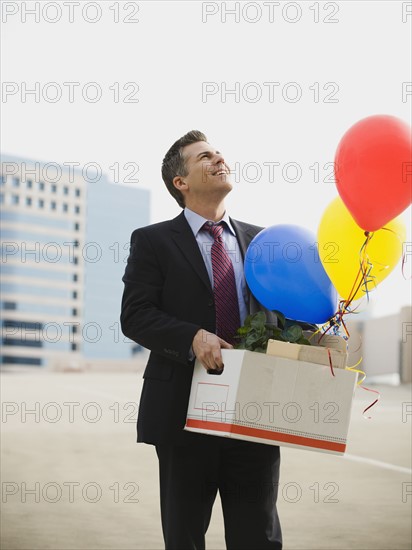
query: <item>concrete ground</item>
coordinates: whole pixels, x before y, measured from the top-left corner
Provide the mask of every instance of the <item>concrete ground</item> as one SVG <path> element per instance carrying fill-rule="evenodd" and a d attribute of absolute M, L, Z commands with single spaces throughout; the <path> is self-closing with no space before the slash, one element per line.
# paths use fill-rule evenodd
<path fill-rule="evenodd" d="M 124 373 L 38 373 L 3 373 L 2 378 L 2 549 L 104 550 L 159 549 L 163 547 L 158 499 L 157 459 L 153 447 L 135 443 L 135 421 L 142 374 Z M 282 447 L 282 465 L 278 505 L 284 536 L 284 548 L 292 550 L 328 549 L 379 550 L 398 550 L 411 548 L 411 505 L 412 501 L 411 452 L 412 400 L 410 386 L 373 386 L 381 392 L 381 400 L 370 412 L 370 421 L 362 416 L 362 409 L 373 400 L 375 394 L 357 388 L 353 409 L 346 457 Z M 225 549 L 221 509 L 217 498 L 207 538 L 207 550 Z"/>

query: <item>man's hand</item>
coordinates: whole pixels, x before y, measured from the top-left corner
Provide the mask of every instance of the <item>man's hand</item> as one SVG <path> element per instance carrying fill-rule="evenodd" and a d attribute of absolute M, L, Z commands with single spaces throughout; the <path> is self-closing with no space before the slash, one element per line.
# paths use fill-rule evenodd
<path fill-rule="evenodd" d="M 221 353 L 221 348 L 228 349 L 233 349 L 233 346 L 217 336 L 201 328 L 196 334 L 193 340 L 192 346 L 195 356 L 202 364 L 205 369 L 208 370 L 222 371 L 224 366 Z"/>

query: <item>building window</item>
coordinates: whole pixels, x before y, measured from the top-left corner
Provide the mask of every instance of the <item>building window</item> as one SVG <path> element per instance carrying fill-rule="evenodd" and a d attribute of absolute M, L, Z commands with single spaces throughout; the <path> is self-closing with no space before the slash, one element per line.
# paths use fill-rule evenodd
<path fill-rule="evenodd" d="M 40 191 L 44 191 L 45 187 L 45 183 L 40 181 L 39 184 L 39 189 Z"/>
<path fill-rule="evenodd" d="M 0 203 L 4 203 L 4 193 L 0 193 Z"/>
<path fill-rule="evenodd" d="M 72 278 L 73 282 L 77 282 L 78 280 L 78 275 L 75 273 Z"/>
<path fill-rule="evenodd" d="M 20 181 L 19 177 L 13 177 L 12 183 L 14 187 L 19 187 L 20 183 Z"/>
<path fill-rule="evenodd" d="M 51 201 L 50 206 L 51 210 L 56 210 L 56 203 L 55 201 Z"/>
<path fill-rule="evenodd" d="M 74 225 L 74 229 L 75 231 L 79 231 L 80 229 L 80 224 L 76 222 Z"/>
<path fill-rule="evenodd" d="M 75 192 L 75 196 L 78 197 L 80 197 L 81 193 L 80 189 L 78 188 L 76 188 Z"/>
<path fill-rule="evenodd" d="M 8 302 L 6 301 L 2 303 L 2 309 L 5 310 L 16 310 L 17 308 L 17 304 L 14 302 Z"/>
<path fill-rule="evenodd" d="M 77 344 L 75 343 L 71 343 L 71 349 L 72 351 L 76 351 L 77 349 Z"/>
<path fill-rule="evenodd" d="M 76 316 L 78 315 L 78 311 L 77 308 L 73 308 L 72 311 L 72 316 Z"/>
<path fill-rule="evenodd" d="M 63 212 L 67 212 L 68 210 L 68 205 L 67 203 L 63 203 L 62 208 Z"/>
<path fill-rule="evenodd" d="M 78 293 L 77 291 L 73 291 L 72 293 L 72 297 L 73 299 L 77 299 L 78 297 Z"/>
<path fill-rule="evenodd" d="M 51 191 L 52 193 L 56 193 L 57 191 L 57 186 L 56 184 L 52 184 L 51 187 Z"/>
<path fill-rule="evenodd" d="M 73 259 L 73 263 L 76 265 L 78 265 L 78 257 L 74 256 Z"/>
<path fill-rule="evenodd" d="M 72 325 L 71 327 L 71 331 L 73 335 L 74 334 L 78 332 L 78 327 L 76 325 Z"/>
<path fill-rule="evenodd" d="M 64 185 L 63 190 L 64 195 L 68 195 L 69 193 L 69 189 L 66 185 L 65 187 Z"/>
<path fill-rule="evenodd" d="M 12 204 L 19 204 L 19 196 L 17 195 L 12 195 Z"/>
<path fill-rule="evenodd" d="M 43 199 L 39 199 L 38 202 L 38 207 L 40 208 L 44 208 L 44 201 Z"/>
<path fill-rule="evenodd" d="M 2 362 L 5 364 L 33 365 L 37 366 L 41 366 L 42 364 L 42 359 L 40 358 L 25 357 L 9 356 L 4 355 L 2 358 Z"/>
<path fill-rule="evenodd" d="M 31 206 L 32 204 L 32 198 L 30 197 L 26 197 L 26 204 L 27 206 Z"/>
<path fill-rule="evenodd" d="M 75 209 L 75 213 L 78 214 L 80 213 L 80 206 L 76 205 L 74 211 Z"/>
<path fill-rule="evenodd" d="M 30 347 L 38 347 L 36 348 L 42 347 L 42 343 L 43 344 L 41 340 L 31 340 L 19 338 L 7 338 L 7 337 L 2 339 L 2 344 L 5 345 L 9 346 Z"/>
<path fill-rule="evenodd" d="M 44 326 L 42 323 L 34 322 L 26 322 L 7 319 L 5 319 L 2 324 L 4 327 L 9 328 L 17 328 L 21 330 L 43 330 Z"/>
<path fill-rule="evenodd" d="M 7 176 L 3 174 L 0 174 L 0 184 L 3 185 L 5 184 L 7 180 Z"/>
<path fill-rule="evenodd" d="M 34 186 L 33 185 L 32 179 L 31 181 L 30 179 L 26 181 L 26 186 L 29 190 L 30 189 Z"/>

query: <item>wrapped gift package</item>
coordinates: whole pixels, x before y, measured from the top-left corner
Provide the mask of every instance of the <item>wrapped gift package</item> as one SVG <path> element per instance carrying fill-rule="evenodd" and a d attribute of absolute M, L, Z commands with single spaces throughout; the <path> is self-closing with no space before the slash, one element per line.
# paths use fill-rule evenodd
<path fill-rule="evenodd" d="M 198 360 L 195 364 L 185 430 L 218 436 L 235 438 L 267 444 L 287 446 L 336 454 L 344 454 L 346 446 L 353 396 L 357 380 L 357 372 L 339 368 L 331 370 L 330 365 L 322 365 L 300 360 L 241 350 L 222 350 L 224 368 L 221 374 L 209 374 Z"/>

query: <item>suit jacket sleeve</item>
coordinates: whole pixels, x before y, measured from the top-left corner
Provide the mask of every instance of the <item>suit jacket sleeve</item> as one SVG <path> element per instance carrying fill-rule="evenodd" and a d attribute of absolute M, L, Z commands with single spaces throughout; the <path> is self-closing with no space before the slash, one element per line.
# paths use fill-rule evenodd
<path fill-rule="evenodd" d="M 130 254 L 123 279 L 125 285 L 122 302 L 121 325 L 123 333 L 129 338 L 155 353 L 185 364 L 189 364 L 189 352 L 195 334 L 201 327 L 196 324 L 178 318 L 169 312 L 165 311 L 163 296 L 166 278 L 164 257 L 161 257 L 162 251 L 153 240 L 153 235 L 142 228 L 134 231 L 131 238 Z"/>

